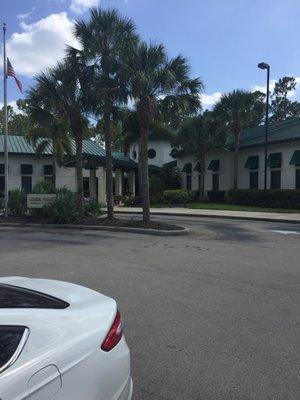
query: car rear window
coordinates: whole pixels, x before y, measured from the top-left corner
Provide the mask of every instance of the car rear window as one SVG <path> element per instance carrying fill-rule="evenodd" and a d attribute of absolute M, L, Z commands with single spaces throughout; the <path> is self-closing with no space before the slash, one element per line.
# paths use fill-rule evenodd
<path fill-rule="evenodd" d="M 21 341 L 27 329 L 26 327 L 18 326 L 0 326 L 0 373 L 11 365 L 17 358 L 21 351 L 26 340 L 23 340 L 23 346 Z"/>
<path fill-rule="evenodd" d="M 31 308 L 54 309 L 64 309 L 70 306 L 68 303 L 62 300 L 43 293 L 24 288 L 19 287 L 5 284 L 0 284 L 0 308 Z"/>

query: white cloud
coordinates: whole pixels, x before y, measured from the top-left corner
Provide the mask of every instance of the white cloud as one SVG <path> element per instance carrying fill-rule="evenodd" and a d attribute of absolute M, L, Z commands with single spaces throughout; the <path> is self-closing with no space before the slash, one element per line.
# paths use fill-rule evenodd
<path fill-rule="evenodd" d="M 298 98 L 300 97 L 300 77 L 295 77 L 296 87 L 294 91 L 289 92 L 287 96 L 289 99 Z M 262 93 L 266 93 L 267 89 L 266 84 L 264 85 L 256 85 L 252 86 L 251 91 L 261 91 Z M 276 81 L 278 80 L 273 79 L 271 80 L 270 81 L 270 92 L 272 93 L 274 89 Z"/>
<path fill-rule="evenodd" d="M 259 91 L 263 93 L 266 93 L 267 89 L 266 85 L 255 85 L 251 87 L 251 90 L 252 92 Z M 275 84 L 277 81 L 275 79 L 271 79 L 273 80 L 270 80 L 270 91 L 272 92 L 274 90 Z"/>
<path fill-rule="evenodd" d="M 14 68 L 17 73 L 31 77 L 42 70 L 56 62 L 64 56 L 64 50 L 66 44 L 76 47 L 78 44 L 72 33 L 73 25 L 73 21 L 69 19 L 65 11 L 57 14 L 52 14 L 34 23 L 28 24 L 23 20 L 20 24 L 23 32 L 19 33 L 14 33 L 9 39 L 7 43 L 7 54 L 12 63 Z"/>
<path fill-rule="evenodd" d="M 22 112 L 18 109 L 17 104 L 18 103 L 14 100 L 10 101 L 7 104 L 13 107 L 14 112 L 20 114 L 22 114 Z M 2 109 L 4 105 L 3 102 L 0 102 L 0 109 Z"/>
<path fill-rule="evenodd" d="M 219 101 L 222 95 L 222 93 L 220 92 L 215 92 L 211 94 L 203 94 L 201 97 L 203 108 L 206 109 L 211 108 L 215 103 Z"/>
<path fill-rule="evenodd" d="M 72 0 L 71 3 L 70 8 L 74 13 L 81 14 L 83 13 L 89 8 L 98 6 L 100 4 L 100 0 Z"/>
<path fill-rule="evenodd" d="M 18 19 L 22 20 L 26 19 L 34 12 L 36 8 L 34 6 L 31 10 L 25 13 L 18 14 L 17 17 Z"/>

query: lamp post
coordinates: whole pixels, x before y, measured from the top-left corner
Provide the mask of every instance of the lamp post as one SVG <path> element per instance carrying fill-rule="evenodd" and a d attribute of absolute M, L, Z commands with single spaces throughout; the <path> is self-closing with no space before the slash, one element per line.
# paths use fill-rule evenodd
<path fill-rule="evenodd" d="M 264 175 L 264 190 L 267 190 L 267 166 L 268 146 L 268 128 L 269 120 L 268 122 L 269 116 L 269 95 L 270 75 L 270 66 L 266 63 L 262 62 L 258 64 L 258 68 L 267 70 L 267 84 L 266 105 L 265 126 L 265 154 Z"/>

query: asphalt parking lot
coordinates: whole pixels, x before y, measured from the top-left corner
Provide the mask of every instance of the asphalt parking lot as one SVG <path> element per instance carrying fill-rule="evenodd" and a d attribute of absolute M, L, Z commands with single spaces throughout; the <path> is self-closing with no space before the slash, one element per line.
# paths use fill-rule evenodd
<path fill-rule="evenodd" d="M 300 225 L 276 223 L 171 217 L 160 218 L 190 227 L 192 233 L 188 236 L 176 237 L 158 237 L 125 233 L 61 231 L 57 230 L 0 228 L 0 276 L 18 275 L 59 279 L 82 284 L 100 291 L 117 299 L 126 324 L 126 337 L 132 352 L 132 373 L 135 385 L 133 400 L 252 400 L 295 400 L 300 398 L 300 311 Z"/>

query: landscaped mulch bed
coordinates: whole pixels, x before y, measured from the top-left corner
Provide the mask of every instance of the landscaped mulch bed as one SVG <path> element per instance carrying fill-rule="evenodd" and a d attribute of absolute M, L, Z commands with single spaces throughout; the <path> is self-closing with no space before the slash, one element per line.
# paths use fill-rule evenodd
<path fill-rule="evenodd" d="M 89 217 L 67 224 L 69 225 L 79 225 L 100 226 L 122 227 L 143 229 L 166 230 L 182 230 L 185 229 L 179 226 L 155 221 L 151 221 L 147 223 L 139 220 L 125 220 L 115 219 L 112 221 L 105 218 L 90 218 Z M 10 216 L 6 219 L 4 216 L 0 216 L 0 225 L 7 223 L 38 224 L 53 224 L 53 221 L 48 220 L 44 218 L 30 216 L 22 217 L 18 217 Z"/>

